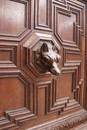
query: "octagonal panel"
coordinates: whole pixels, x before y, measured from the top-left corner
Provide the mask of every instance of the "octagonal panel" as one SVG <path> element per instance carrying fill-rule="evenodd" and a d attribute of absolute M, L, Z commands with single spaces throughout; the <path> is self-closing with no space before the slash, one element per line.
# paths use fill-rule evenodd
<path fill-rule="evenodd" d="M 27 72 L 29 75 L 30 71 L 34 73 L 33 74 L 37 76 L 41 73 L 44 73 L 48 71 L 41 66 L 43 65 L 38 65 L 38 58 L 36 58 L 36 54 L 37 56 L 39 52 L 39 50 L 44 42 L 45 43 L 46 43 L 49 48 L 52 49 L 53 46 L 55 46 L 57 52 L 59 53 L 61 48 L 59 44 L 55 39 L 54 36 L 48 34 L 38 33 L 34 33 L 24 44 L 22 49 L 23 53 L 24 51 L 25 53 L 24 59 L 22 58 L 23 63 L 22 61 L 23 68 L 27 68 L 27 71 L 29 71 L 29 73 Z"/>
<path fill-rule="evenodd" d="M 26 107 L 29 108 L 29 95 L 30 95 L 29 91 L 30 85 L 29 81 L 27 81 L 27 79 L 20 74 L 16 75 L 15 71 L 14 74 L 9 74 L 4 76 L 3 79 L 0 75 L 0 105 L 1 103 L 0 111 L 0 115 L 2 115 L 5 110 L 12 110 Z M 10 86 L 9 84 L 10 82 Z"/>
<path fill-rule="evenodd" d="M 10 1 L 1 0 L 0 5 L 0 38 L 3 39 L 5 38 L 6 40 L 9 36 L 9 40 L 19 40 L 21 39 L 30 32 L 30 27 L 31 21 L 30 22 L 31 13 L 30 15 L 31 7 L 30 9 L 31 4 L 31 0 L 26 1 L 28 0 L 22 1 L 23 0 L 18 1 L 14 1 L 10 0 Z M 28 18 L 27 16 L 28 14 Z"/>

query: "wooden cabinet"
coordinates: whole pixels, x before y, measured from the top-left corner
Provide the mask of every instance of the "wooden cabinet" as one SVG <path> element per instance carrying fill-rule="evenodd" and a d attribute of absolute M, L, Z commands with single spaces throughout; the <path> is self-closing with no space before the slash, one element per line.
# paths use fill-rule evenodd
<path fill-rule="evenodd" d="M 86 91 L 85 80 L 85 71 L 86 73 L 85 64 L 85 49 L 86 45 L 85 43 L 86 27 L 85 23 L 86 19 L 85 13 L 86 7 L 85 3 L 75 0 L 0 0 L 0 130 L 27 130 L 25 129 L 34 130 L 51 130 L 68 129 L 81 122 L 87 119 L 87 112 L 83 108 L 86 102 L 84 96 Z"/>

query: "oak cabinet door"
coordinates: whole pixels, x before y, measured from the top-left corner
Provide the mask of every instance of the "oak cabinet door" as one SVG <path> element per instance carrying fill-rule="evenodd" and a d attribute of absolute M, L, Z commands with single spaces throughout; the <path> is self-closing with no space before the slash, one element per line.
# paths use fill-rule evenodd
<path fill-rule="evenodd" d="M 68 128 L 87 119 L 87 112 L 82 108 L 84 105 L 85 83 L 85 27 L 85 4 L 82 3 L 76 0 L 0 0 L 0 130 L 56 130 Z"/>

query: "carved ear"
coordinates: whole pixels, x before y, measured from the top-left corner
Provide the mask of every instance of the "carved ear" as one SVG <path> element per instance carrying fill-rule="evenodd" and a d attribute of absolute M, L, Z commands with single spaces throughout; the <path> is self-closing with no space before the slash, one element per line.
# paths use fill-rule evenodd
<path fill-rule="evenodd" d="M 48 46 L 46 43 L 43 43 L 40 50 L 42 52 L 48 52 L 49 51 Z"/>

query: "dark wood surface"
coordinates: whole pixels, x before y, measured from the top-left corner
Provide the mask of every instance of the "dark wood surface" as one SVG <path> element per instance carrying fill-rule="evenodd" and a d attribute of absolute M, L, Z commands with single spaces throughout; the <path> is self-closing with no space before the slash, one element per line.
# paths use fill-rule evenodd
<path fill-rule="evenodd" d="M 84 96 L 85 105 L 86 111 L 87 109 L 87 86 L 86 88 L 87 84 L 87 79 L 86 81 L 87 75 L 87 70 L 86 68 L 85 75 L 86 75 L 85 80 L 85 98 Z M 86 14 L 86 51 L 87 49 L 87 12 Z M 85 61 L 86 65 L 85 66 L 87 69 L 87 59 L 86 61 L 87 57 L 87 50 L 86 52 L 85 55 L 86 53 Z M 86 6 L 86 13 L 87 11 L 87 4 Z"/>
<path fill-rule="evenodd" d="M 87 57 L 87 51 L 85 51 L 87 39 L 87 22 L 86 18 L 87 12 L 85 3 L 80 1 L 74 0 L 12 0 L 0 0 L 0 130 L 27 130 L 25 129 L 33 130 L 52 130 L 67 129 L 81 123 L 87 119 L 87 112 L 83 108 L 87 108 L 87 104 L 86 95 L 87 91 L 86 86 L 86 75 L 87 71 L 86 68 L 85 61 Z M 39 53 L 38 51 L 41 47 L 45 42 L 52 52 L 53 50 L 54 57 L 47 53 L 49 57 L 49 61 L 46 56 L 43 63 L 43 56 L 39 63 L 38 54 L 44 56 L 43 52 Z M 60 71 L 58 75 L 50 73 L 55 71 L 53 67 L 54 60 L 57 66 Z M 59 61 L 55 60 L 55 55 L 59 55 L 61 57 Z M 57 49 L 51 49 L 55 47 Z"/>

